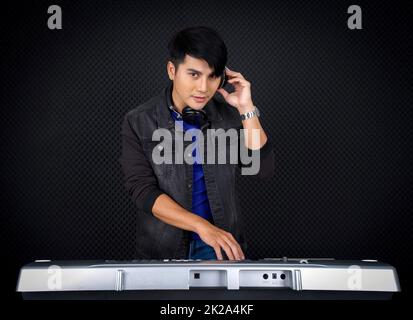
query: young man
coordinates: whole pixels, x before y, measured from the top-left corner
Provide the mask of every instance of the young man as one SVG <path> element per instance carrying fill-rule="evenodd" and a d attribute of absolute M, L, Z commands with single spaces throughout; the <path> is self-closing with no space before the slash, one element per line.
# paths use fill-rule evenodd
<path fill-rule="evenodd" d="M 259 113 L 251 98 L 251 85 L 242 74 L 226 68 L 227 50 L 223 41 L 215 31 L 206 27 L 196 27 L 179 31 L 169 43 L 169 58 L 167 70 L 171 83 L 162 93 L 127 113 L 122 126 L 122 153 L 120 160 L 127 190 L 139 209 L 137 230 L 136 259 L 218 259 L 245 260 L 246 245 L 236 188 L 236 177 L 244 166 L 242 162 L 235 163 L 228 161 L 224 163 L 202 161 L 201 154 L 206 160 L 211 149 L 199 147 L 212 136 L 219 136 L 230 129 L 239 132 L 247 128 L 247 133 L 236 141 L 238 145 L 260 160 L 257 177 L 270 178 L 274 171 L 274 155 L 271 143 L 259 122 Z M 183 142 L 185 149 L 193 143 L 197 146 L 191 153 L 183 155 L 185 159 L 193 157 L 193 161 L 159 163 L 153 156 L 160 152 L 171 156 L 183 151 L 174 142 L 172 151 L 154 138 L 156 132 L 167 132 L 162 143 L 171 143 L 190 132 L 199 132 Z M 230 93 L 222 88 L 224 76 L 236 91 Z M 230 148 L 226 148 L 224 159 L 229 159 Z M 263 201 L 252 198 L 248 201 Z"/>

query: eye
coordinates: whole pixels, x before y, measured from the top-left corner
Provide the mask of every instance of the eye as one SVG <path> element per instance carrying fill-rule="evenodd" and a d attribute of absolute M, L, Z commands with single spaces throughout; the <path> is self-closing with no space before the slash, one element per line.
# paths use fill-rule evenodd
<path fill-rule="evenodd" d="M 199 75 L 196 73 L 188 73 L 192 76 L 190 77 L 196 77 Z"/>

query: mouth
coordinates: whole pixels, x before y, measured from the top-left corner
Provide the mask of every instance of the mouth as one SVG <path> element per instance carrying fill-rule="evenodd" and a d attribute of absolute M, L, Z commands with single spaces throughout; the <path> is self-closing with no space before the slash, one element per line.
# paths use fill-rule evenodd
<path fill-rule="evenodd" d="M 195 101 L 198 102 L 205 102 L 207 98 L 208 97 L 198 96 L 192 96 Z"/>

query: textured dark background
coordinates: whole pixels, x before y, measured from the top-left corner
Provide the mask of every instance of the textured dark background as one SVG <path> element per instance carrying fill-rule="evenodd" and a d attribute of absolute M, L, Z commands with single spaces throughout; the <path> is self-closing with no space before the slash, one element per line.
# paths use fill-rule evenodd
<path fill-rule="evenodd" d="M 120 153 L 120 123 L 125 113 L 158 93 L 169 81 L 166 74 L 167 43 L 174 32 L 188 26 L 203 25 L 214 27 L 223 37 L 229 50 L 229 67 L 242 73 L 252 84 L 253 101 L 261 109 L 263 126 L 274 141 L 276 160 L 276 175 L 271 181 L 263 183 L 242 177 L 239 188 L 251 257 L 330 257 L 346 259 L 379 259 L 397 267 L 404 292 L 409 290 L 407 283 L 412 249 L 413 172 L 412 167 L 412 77 L 409 47 L 412 43 L 412 10 L 398 2 L 369 3 L 362 1 L 296 1 L 150 1 L 15 1 L 12 7 L 3 11 L 2 44 L 2 88 L 0 112 L 1 144 L 1 204 L 2 268 L 7 271 L 7 289 L 11 294 L 15 288 L 19 267 L 36 259 L 130 259 L 133 253 L 136 209 L 124 189 L 118 160 Z M 347 7 L 352 4 L 359 4 L 363 11 L 363 30 L 347 29 Z M 61 5 L 63 12 L 63 30 L 47 29 L 47 7 L 53 4 Z"/>

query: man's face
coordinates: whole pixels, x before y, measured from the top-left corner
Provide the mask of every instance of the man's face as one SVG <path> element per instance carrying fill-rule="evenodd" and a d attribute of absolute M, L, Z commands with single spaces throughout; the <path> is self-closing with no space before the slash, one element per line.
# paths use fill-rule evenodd
<path fill-rule="evenodd" d="M 213 96 L 218 88 L 221 78 L 214 76 L 213 71 L 205 60 L 194 58 L 188 55 L 186 55 L 184 60 L 176 70 L 172 62 L 168 62 L 167 68 L 169 77 L 173 82 L 173 91 L 172 93 L 173 103 L 180 113 L 186 105 L 196 110 L 201 110 Z"/>

